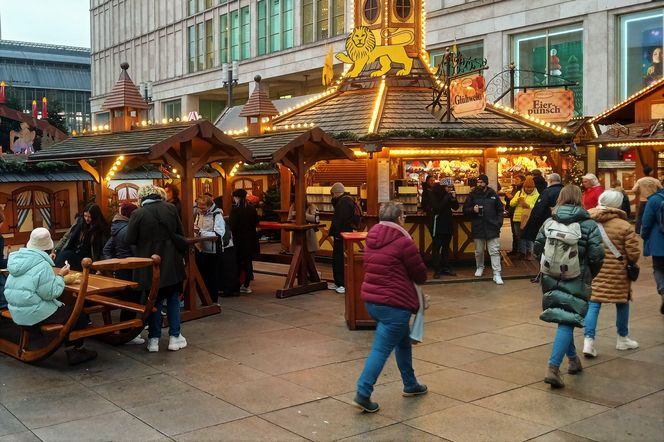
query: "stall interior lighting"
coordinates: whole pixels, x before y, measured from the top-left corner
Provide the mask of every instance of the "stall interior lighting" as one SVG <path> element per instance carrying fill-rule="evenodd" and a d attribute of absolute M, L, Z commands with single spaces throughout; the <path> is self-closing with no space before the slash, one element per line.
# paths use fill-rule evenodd
<path fill-rule="evenodd" d="M 378 115 L 380 111 L 381 106 L 384 100 L 385 92 L 385 76 L 383 76 L 379 88 L 378 93 L 375 100 L 371 118 L 370 123 L 368 129 L 368 133 L 371 134 L 375 132 Z M 389 2 L 385 2 L 386 6 Z"/>
<path fill-rule="evenodd" d="M 610 147 L 628 147 L 651 146 L 664 146 L 664 141 L 647 141 L 643 142 L 633 142 L 613 143 L 609 143 L 605 146 Z"/>
<path fill-rule="evenodd" d="M 626 99 L 617 104 L 596 116 L 590 120 L 590 123 L 593 123 L 598 120 L 609 114 L 613 111 L 627 104 L 634 99 L 651 90 L 659 86 L 661 86 L 664 81 L 664 77 L 654 83 L 641 89 L 630 96 Z"/>
<path fill-rule="evenodd" d="M 368 154 L 360 149 L 353 149 L 353 154 L 354 152 L 355 157 L 366 157 Z"/>
<path fill-rule="evenodd" d="M 509 147 L 501 146 L 497 148 L 497 152 L 501 153 L 510 152 L 531 152 L 534 150 L 534 146 Z"/>
<path fill-rule="evenodd" d="M 442 155 L 446 156 L 455 155 L 481 155 L 484 151 L 481 149 L 389 149 L 390 156 L 402 156 L 425 155 Z"/>
<path fill-rule="evenodd" d="M 233 167 L 230 172 L 230 176 L 232 177 L 235 176 L 240 166 L 243 164 L 241 160 L 240 162 L 236 163 Z"/>
<path fill-rule="evenodd" d="M 116 159 L 113 164 L 110 168 L 106 175 L 105 180 L 108 181 L 112 179 L 119 170 L 121 170 L 123 164 L 125 160 L 125 155 L 121 155 L 116 158 Z"/>

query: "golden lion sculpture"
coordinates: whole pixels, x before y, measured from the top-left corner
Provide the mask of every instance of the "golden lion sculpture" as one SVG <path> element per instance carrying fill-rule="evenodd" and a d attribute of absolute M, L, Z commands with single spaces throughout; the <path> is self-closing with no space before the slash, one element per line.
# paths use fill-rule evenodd
<path fill-rule="evenodd" d="M 354 29 L 350 36 L 346 40 L 346 53 L 340 53 L 336 55 L 337 59 L 345 63 L 354 65 L 347 75 L 350 77 L 357 77 L 362 71 L 366 65 L 372 63 L 378 59 L 381 67 L 380 69 L 369 74 L 373 77 L 385 75 L 391 68 L 392 63 L 397 63 L 401 64 L 405 67 L 396 72 L 396 76 L 408 75 L 412 69 L 413 59 L 408 56 L 403 45 L 397 45 L 377 46 L 374 34 L 367 26 L 361 26 Z"/>

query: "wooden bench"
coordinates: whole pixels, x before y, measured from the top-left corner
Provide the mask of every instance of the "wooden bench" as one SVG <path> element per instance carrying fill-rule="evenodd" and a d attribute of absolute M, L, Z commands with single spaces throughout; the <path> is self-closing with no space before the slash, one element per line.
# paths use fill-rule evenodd
<path fill-rule="evenodd" d="M 66 284 L 64 293 L 60 298 L 73 305 L 72 314 L 64 324 L 43 324 L 36 326 L 19 326 L 19 343 L 0 337 L 0 351 L 24 362 L 34 362 L 47 358 L 65 342 L 93 336 L 113 344 L 127 343 L 141 332 L 149 316 L 154 310 L 154 303 L 159 289 L 160 273 L 160 256 L 154 255 L 150 258 L 136 258 L 116 259 L 94 262 L 86 257 L 82 262 L 82 271 L 79 284 Z M 152 271 L 151 286 L 145 304 L 126 301 L 106 295 L 115 292 L 137 287 L 137 283 L 96 275 L 95 272 L 110 272 L 127 269 L 136 269 L 150 267 Z M 81 313 L 102 314 L 103 325 L 92 325 L 80 330 L 71 330 Z M 137 318 L 114 323 L 110 312 L 117 309 L 126 310 L 136 314 Z M 30 336 L 35 333 L 50 335 L 49 341 L 41 347 L 33 348 L 30 344 Z M 0 317 L 11 319 L 9 310 L 1 310 Z"/>

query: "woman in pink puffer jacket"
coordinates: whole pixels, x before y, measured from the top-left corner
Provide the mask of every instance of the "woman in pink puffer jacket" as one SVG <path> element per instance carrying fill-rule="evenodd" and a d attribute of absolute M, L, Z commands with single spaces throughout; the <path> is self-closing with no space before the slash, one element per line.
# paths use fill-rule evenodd
<path fill-rule="evenodd" d="M 357 393 L 353 402 L 363 410 L 369 412 L 376 412 L 379 408 L 378 404 L 370 400 L 374 385 L 392 351 L 395 350 L 395 357 L 404 383 L 403 396 L 413 396 L 427 393 L 427 387 L 417 382 L 412 366 L 412 352 L 410 334 L 410 316 L 418 310 L 419 302 L 415 284 L 423 284 L 427 277 L 426 267 L 414 242 L 402 225 L 405 217 L 400 203 L 388 202 L 382 204 L 379 213 L 380 223 L 372 227 L 368 233 L 364 256 L 365 275 L 361 290 L 361 295 L 366 304 L 368 312 L 377 323 L 373 346 L 357 383 Z"/>

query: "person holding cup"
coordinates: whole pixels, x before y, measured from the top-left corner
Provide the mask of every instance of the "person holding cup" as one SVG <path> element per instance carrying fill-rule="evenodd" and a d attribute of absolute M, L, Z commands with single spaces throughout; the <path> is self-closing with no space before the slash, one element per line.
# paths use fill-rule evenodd
<path fill-rule="evenodd" d="M 499 238 L 503 220 L 503 205 L 495 190 L 489 187 L 487 174 L 480 174 L 477 179 L 477 185 L 473 189 L 464 202 L 463 211 L 472 220 L 472 235 L 475 245 L 476 270 L 475 276 L 479 277 L 483 274 L 485 265 L 484 261 L 485 249 L 489 252 L 493 274 L 493 281 L 499 285 L 504 284 L 501 275 L 500 243 Z"/>

